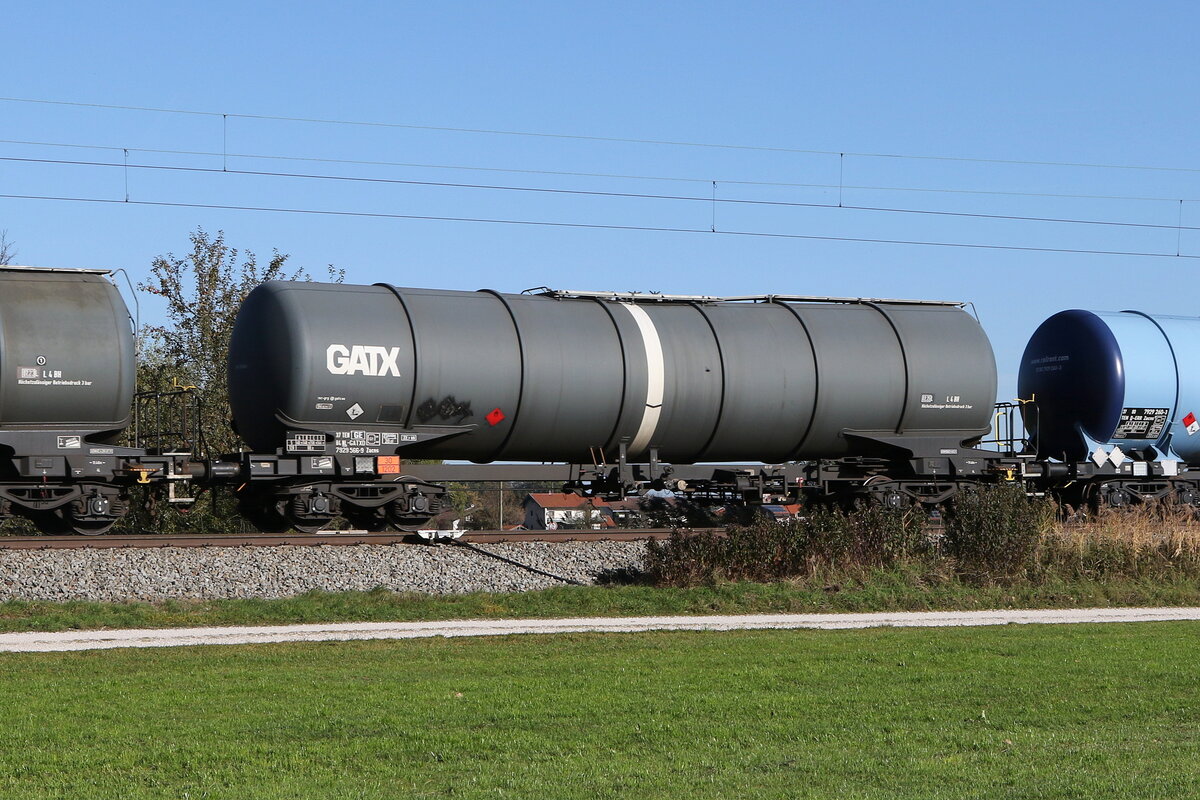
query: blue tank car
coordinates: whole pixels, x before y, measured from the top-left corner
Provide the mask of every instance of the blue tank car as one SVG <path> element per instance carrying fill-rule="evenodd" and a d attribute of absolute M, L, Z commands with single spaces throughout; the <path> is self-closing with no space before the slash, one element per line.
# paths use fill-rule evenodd
<path fill-rule="evenodd" d="M 1031 337 L 1021 361 L 1017 387 L 1022 401 L 1028 401 L 1024 424 L 1040 457 L 1068 461 L 1108 457 L 1119 463 L 1124 455 L 1142 461 L 1181 461 L 1200 466 L 1200 318 L 1152 315 L 1136 311 L 1108 312 L 1077 310 L 1060 311 L 1043 322 Z"/>

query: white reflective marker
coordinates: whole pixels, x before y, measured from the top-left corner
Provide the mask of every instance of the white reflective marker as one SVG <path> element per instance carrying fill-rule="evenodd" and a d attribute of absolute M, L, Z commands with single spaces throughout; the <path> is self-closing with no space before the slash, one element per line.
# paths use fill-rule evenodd
<path fill-rule="evenodd" d="M 659 422 L 664 395 L 665 383 L 665 363 L 660 339 L 656 327 L 644 309 L 635 304 L 622 304 L 637 323 L 642 340 L 647 364 L 647 387 L 645 407 L 639 427 L 629 447 L 629 456 L 639 456 L 650 444 Z"/>

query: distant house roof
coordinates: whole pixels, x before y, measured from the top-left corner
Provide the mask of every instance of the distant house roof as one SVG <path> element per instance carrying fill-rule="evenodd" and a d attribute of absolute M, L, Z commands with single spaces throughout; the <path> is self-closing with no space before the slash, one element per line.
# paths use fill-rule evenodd
<path fill-rule="evenodd" d="M 784 517 L 798 517 L 802 510 L 802 506 L 798 504 L 765 504 L 761 506 L 763 511 L 777 518 Z"/>
<path fill-rule="evenodd" d="M 602 503 L 597 502 L 595 498 L 590 498 L 570 493 L 554 493 L 529 493 L 524 502 L 528 503 L 532 502 L 546 509 L 575 509 L 589 507 L 599 507 Z"/>

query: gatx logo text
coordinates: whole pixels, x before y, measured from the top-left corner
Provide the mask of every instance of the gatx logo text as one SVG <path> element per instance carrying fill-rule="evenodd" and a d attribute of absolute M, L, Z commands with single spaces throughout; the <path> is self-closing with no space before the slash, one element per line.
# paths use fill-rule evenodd
<path fill-rule="evenodd" d="M 399 377 L 398 359 L 401 347 L 388 347 L 368 345 L 356 345 L 330 344 L 326 350 L 328 372 L 337 375 L 391 376 Z"/>

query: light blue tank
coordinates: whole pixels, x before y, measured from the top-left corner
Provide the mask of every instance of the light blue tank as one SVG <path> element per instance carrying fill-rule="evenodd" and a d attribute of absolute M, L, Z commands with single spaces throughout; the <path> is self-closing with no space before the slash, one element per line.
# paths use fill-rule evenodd
<path fill-rule="evenodd" d="M 1041 456 L 1070 460 L 1086 458 L 1097 446 L 1155 458 L 1177 459 L 1200 466 L 1200 318 L 1145 314 L 1137 311 L 1107 312 L 1068 310 L 1048 318 L 1033 334 L 1022 358 L 1017 388 L 1022 399 L 1035 398 L 1037 411 L 1027 415 L 1027 426 Z"/>

